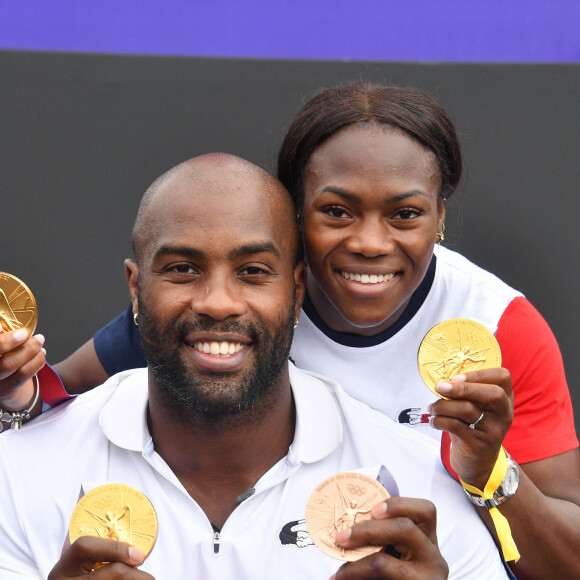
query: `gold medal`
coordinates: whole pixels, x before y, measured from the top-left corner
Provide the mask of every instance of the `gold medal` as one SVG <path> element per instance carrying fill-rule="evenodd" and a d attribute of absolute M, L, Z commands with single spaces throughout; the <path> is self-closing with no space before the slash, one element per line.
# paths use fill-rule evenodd
<path fill-rule="evenodd" d="M 449 381 L 453 376 L 470 372 L 481 369 L 501 367 L 501 353 L 499 345 L 493 334 L 481 323 L 469 319 L 457 318 L 444 321 L 434 326 L 424 337 L 418 350 L 418 366 L 422 379 L 431 391 L 441 398 L 445 398 L 435 390 L 435 386 L 442 381 Z"/>
<path fill-rule="evenodd" d="M 346 472 L 331 476 L 319 484 L 312 493 L 307 503 L 305 520 L 309 535 L 316 546 L 325 553 L 334 558 L 347 561 L 354 561 L 368 555 L 383 550 L 381 546 L 366 546 L 354 549 L 345 549 L 336 545 L 336 537 L 339 532 L 365 520 L 371 519 L 371 510 L 373 506 L 390 497 L 387 491 L 378 481 L 360 473 Z"/>
<path fill-rule="evenodd" d="M 136 489 L 124 484 L 111 483 L 97 487 L 85 494 L 78 502 L 71 516 L 69 527 L 69 537 L 72 544 L 79 536 L 93 536 L 126 542 L 140 549 L 146 557 L 154 547 L 157 536 L 157 518 L 154 508 L 146 496 Z"/>
<path fill-rule="evenodd" d="M 30 337 L 34 332 L 38 319 L 36 302 L 32 293 L 24 283 L 14 276 L 8 273 L 0 272 L 0 332 L 7 332 L 24 328 L 28 330 Z"/>

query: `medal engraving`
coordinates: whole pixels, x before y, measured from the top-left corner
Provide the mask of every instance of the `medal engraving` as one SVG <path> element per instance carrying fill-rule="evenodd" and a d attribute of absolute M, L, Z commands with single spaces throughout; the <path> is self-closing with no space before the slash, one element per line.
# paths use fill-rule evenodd
<path fill-rule="evenodd" d="M 37 312 L 37 305 L 34 296 L 26 285 L 16 277 L 8 273 L 0 272 L 0 332 L 7 332 L 24 328 L 28 330 L 30 336 L 33 334 L 36 327 L 38 317 Z"/>
<path fill-rule="evenodd" d="M 355 561 L 365 556 L 383 550 L 382 546 L 369 546 L 353 549 L 345 549 L 336 545 L 336 537 L 340 531 L 351 527 L 355 524 L 371 518 L 371 510 L 373 506 L 388 498 L 389 494 L 379 482 L 363 474 L 350 472 L 345 472 L 334 475 L 326 479 L 317 486 L 310 496 L 306 508 L 306 523 L 309 534 L 316 546 L 328 555 L 334 558 L 347 561 Z"/>
<path fill-rule="evenodd" d="M 80 536 L 95 536 L 129 543 L 139 548 L 147 556 L 154 547 L 157 536 L 157 518 L 154 508 L 146 496 L 139 491 L 127 485 L 114 483 L 100 486 L 90 491 L 80 499 L 72 513 L 69 526 L 69 537 L 72 544 Z"/>
<path fill-rule="evenodd" d="M 449 381 L 453 376 L 481 369 L 501 367 L 501 353 L 499 345 L 491 332 L 483 325 L 475 321 L 468 319 L 457 318 L 444 321 L 434 326 L 424 337 L 418 350 L 418 365 L 421 376 L 428 388 L 439 397 L 445 398 L 435 390 L 435 386 L 442 381 Z"/>

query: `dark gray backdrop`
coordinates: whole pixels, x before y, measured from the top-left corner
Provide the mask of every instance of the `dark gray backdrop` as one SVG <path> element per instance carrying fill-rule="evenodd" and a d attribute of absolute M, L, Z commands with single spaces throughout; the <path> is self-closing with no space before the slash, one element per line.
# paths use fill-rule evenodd
<path fill-rule="evenodd" d="M 35 293 L 39 307 L 39 332 L 46 334 L 48 359 L 58 363 L 129 303 L 122 263 L 130 254 L 129 236 L 141 193 L 159 174 L 187 158 L 210 151 L 231 151 L 273 171 L 277 149 L 289 122 L 304 100 L 320 87 L 357 79 L 414 86 L 432 93 L 451 114 L 461 135 L 466 161 L 466 174 L 459 192 L 448 202 L 446 243 L 524 292 L 548 320 L 561 346 L 576 410 L 576 423 L 580 426 L 580 387 L 575 379 L 580 372 L 580 358 L 575 355 L 580 317 L 576 297 L 580 283 L 579 186 L 580 65 L 480 64 L 419 64 L 200 59 L 188 58 L 0 52 L 0 194 L 2 212 L 0 269 L 21 277 Z"/>

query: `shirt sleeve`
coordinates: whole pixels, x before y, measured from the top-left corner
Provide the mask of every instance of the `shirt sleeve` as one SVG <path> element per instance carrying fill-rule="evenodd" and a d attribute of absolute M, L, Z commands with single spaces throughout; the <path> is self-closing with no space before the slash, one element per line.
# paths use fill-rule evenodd
<path fill-rule="evenodd" d="M 61 380 L 57 373 L 52 368 L 47 362 L 44 367 L 37 373 L 40 397 L 43 403 L 51 407 L 56 405 L 74 396 L 67 393 Z"/>
<path fill-rule="evenodd" d="M 547 323 L 526 298 L 518 297 L 509 304 L 499 321 L 496 336 L 502 352 L 502 365 L 511 372 L 514 397 L 514 419 L 504 441 L 504 446 L 519 464 L 547 458 L 575 449 L 578 445 L 571 400 L 566 380 L 562 358 L 556 339 Z"/>
<path fill-rule="evenodd" d="M 138 327 L 134 324 L 131 304 L 128 308 L 95 333 L 94 338 L 94 345 L 96 353 L 103 367 L 110 376 L 124 370 L 146 366 L 146 360 L 141 347 Z"/>

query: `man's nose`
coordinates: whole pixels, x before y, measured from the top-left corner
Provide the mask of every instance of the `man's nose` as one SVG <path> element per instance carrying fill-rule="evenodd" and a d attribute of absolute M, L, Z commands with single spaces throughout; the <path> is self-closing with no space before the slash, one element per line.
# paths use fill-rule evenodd
<path fill-rule="evenodd" d="M 223 274 L 217 274 L 210 277 L 205 284 L 200 284 L 196 290 L 192 300 L 192 307 L 195 313 L 199 315 L 204 315 L 216 320 L 222 320 L 243 315 L 248 309 L 241 290 L 234 277 Z"/>

